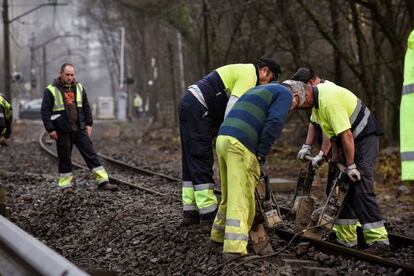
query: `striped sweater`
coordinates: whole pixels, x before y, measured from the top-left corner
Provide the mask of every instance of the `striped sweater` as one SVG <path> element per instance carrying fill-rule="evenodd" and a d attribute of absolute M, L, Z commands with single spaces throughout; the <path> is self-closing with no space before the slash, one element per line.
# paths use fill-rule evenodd
<path fill-rule="evenodd" d="M 283 128 L 291 104 L 292 98 L 291 94 L 285 86 L 275 83 L 271 83 L 255 87 L 247 91 L 236 103 L 231 110 L 221 126 L 218 135 L 226 135 L 231 136 L 237 139 L 253 153 L 264 157 L 268 154 L 275 139 L 279 137 Z"/>

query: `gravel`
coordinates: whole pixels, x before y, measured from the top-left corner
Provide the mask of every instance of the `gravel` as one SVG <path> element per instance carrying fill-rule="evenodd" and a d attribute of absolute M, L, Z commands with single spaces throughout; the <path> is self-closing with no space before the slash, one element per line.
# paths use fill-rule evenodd
<path fill-rule="evenodd" d="M 15 138 L 9 142 L 9 147 L 0 147 L 1 162 L 0 167 L 0 185 L 4 186 L 8 193 L 8 205 L 12 210 L 10 220 L 77 265 L 84 270 L 112 270 L 122 275 L 214 275 L 218 274 L 235 275 L 290 275 L 301 274 L 300 269 L 281 264 L 281 258 L 296 258 L 315 261 L 322 267 L 331 269 L 324 275 L 346 275 L 353 274 L 378 275 L 383 274 L 394 275 L 398 271 L 356 260 L 349 260 L 316 251 L 311 245 L 308 250 L 297 255 L 295 248 L 289 248 L 278 257 L 253 260 L 237 267 L 234 266 L 247 258 L 223 265 L 221 254 L 211 246 L 209 239 L 209 227 L 192 226 L 188 227 L 181 226 L 180 183 L 169 182 L 158 177 L 124 175 L 128 179 L 132 179 L 135 183 L 158 189 L 167 196 L 157 196 L 138 190 L 123 186 L 116 192 L 103 191 L 97 190 L 93 178 L 88 171 L 75 170 L 76 187 L 74 195 L 63 195 L 56 185 L 57 161 L 41 151 L 36 141 L 41 125 L 23 123 L 15 128 Z M 111 125 L 115 130 L 108 131 L 108 125 L 96 124 L 95 129 L 94 145 L 100 152 L 133 164 L 158 171 L 179 178 L 181 167 L 179 141 L 174 133 L 169 130 L 156 130 L 141 132 L 126 125 Z M 400 233 L 412 233 L 413 217 L 395 213 L 395 220 L 390 225 L 391 229 L 403 229 Z M 414 247 L 399 249 L 393 257 L 413 263 Z M 272 245 L 275 250 L 284 247 L 287 243 L 272 233 Z M 120 144 L 119 135 L 123 136 Z"/>

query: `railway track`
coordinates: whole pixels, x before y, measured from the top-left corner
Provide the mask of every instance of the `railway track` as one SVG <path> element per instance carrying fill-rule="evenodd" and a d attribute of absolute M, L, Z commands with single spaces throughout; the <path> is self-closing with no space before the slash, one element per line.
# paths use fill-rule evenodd
<path fill-rule="evenodd" d="M 370 263 L 378 264 L 385 267 L 389 267 L 402 270 L 408 275 L 414 274 L 414 265 L 399 262 L 393 259 L 383 258 L 365 253 L 359 250 L 355 250 L 325 241 L 316 240 L 299 236 L 289 231 L 279 229 L 274 231 L 281 239 L 289 241 L 289 243 L 296 243 L 299 241 L 304 241 L 308 242 L 321 252 L 333 255 L 342 256 L 346 258 L 353 258 L 366 261 Z M 105 161 L 105 167 L 111 166 L 115 166 L 122 169 L 124 173 L 127 171 L 134 174 L 153 177 L 174 183 L 182 181 L 180 179 L 146 169 L 137 167 L 121 161 L 114 159 L 103 154 L 98 154 L 101 159 Z M 134 184 L 133 181 L 127 181 L 118 176 L 110 176 L 110 182 L 142 190 L 146 192 L 160 196 L 167 196 L 167 192 L 160 192 L 160 188 L 151 188 L 140 185 Z M 391 243 L 394 248 L 398 248 L 404 246 L 414 246 L 414 239 L 390 233 L 389 238 Z M 41 146 L 45 151 L 54 156 L 57 157 L 56 153 L 45 143 L 44 139 L 46 132 L 43 132 L 39 137 L 39 142 Z M 87 170 L 89 169 L 75 162 L 74 161 L 74 166 Z M 112 175 L 115 170 L 109 169 Z M 289 211 L 287 208 L 285 212 Z"/>
<path fill-rule="evenodd" d="M 180 182 L 181 180 L 164 174 L 135 166 L 126 163 L 112 158 L 102 154 L 98 152 L 98 156 L 105 162 L 105 167 L 111 166 L 115 166 L 121 168 L 123 174 L 126 169 L 134 174 L 156 177 L 166 180 L 170 182 Z M 167 196 L 166 192 L 164 193 L 160 192 L 158 187 L 155 189 L 143 186 L 144 185 L 135 184 L 136 181 L 130 181 L 126 180 L 120 176 L 113 176 L 117 173 L 111 173 L 117 170 L 110 170 L 109 178 L 110 182 L 115 184 L 122 185 L 137 189 L 153 194 L 161 196 Z M 57 158 L 57 154 L 45 141 L 47 136 L 47 132 L 43 131 L 39 136 L 38 140 L 41 148 L 49 154 Z M 76 161 L 72 161 L 73 166 L 85 170 L 89 170 L 88 168 Z"/>
<path fill-rule="evenodd" d="M 402 263 L 389 258 L 385 258 L 365 253 L 363 251 L 349 248 L 329 242 L 296 235 L 293 233 L 285 230 L 279 229 L 275 229 L 275 233 L 282 239 L 291 241 L 296 242 L 301 241 L 308 242 L 315 247 L 318 251 L 328 254 L 337 256 L 341 256 L 349 258 L 354 258 L 381 265 L 385 267 L 389 267 L 398 269 L 402 269 L 408 276 L 414 274 L 414 265 L 405 263 Z M 414 239 L 411 238 L 393 234 L 389 234 L 390 243 L 394 250 L 401 247 L 414 245 Z"/>

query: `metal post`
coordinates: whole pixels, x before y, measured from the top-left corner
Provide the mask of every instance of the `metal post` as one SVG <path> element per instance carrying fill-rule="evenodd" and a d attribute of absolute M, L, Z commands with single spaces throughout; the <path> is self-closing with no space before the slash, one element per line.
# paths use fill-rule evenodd
<path fill-rule="evenodd" d="M 119 80 L 120 89 L 124 88 L 123 87 L 124 81 L 124 52 L 125 34 L 125 28 L 123 27 L 121 27 L 121 46 L 120 63 L 120 82 Z M 130 98 L 129 101 L 131 100 Z"/>
<path fill-rule="evenodd" d="M 4 32 L 3 30 L 4 38 L 4 87 L 5 91 L 4 92 L 6 96 L 10 102 L 10 104 L 12 100 L 11 96 L 11 82 L 10 78 L 11 74 L 10 55 L 10 43 L 9 28 L 8 7 L 8 0 L 3 0 L 3 20 Z"/>
<path fill-rule="evenodd" d="M 31 99 L 34 99 L 36 84 L 36 77 L 35 70 L 36 72 L 34 65 L 35 67 L 34 45 L 35 37 L 34 33 L 31 34 L 30 43 L 30 88 L 31 86 L 30 93 Z"/>
<path fill-rule="evenodd" d="M 43 68 L 42 79 L 42 88 L 46 87 L 47 83 L 47 70 L 46 51 L 46 46 L 43 46 L 42 49 Z"/>

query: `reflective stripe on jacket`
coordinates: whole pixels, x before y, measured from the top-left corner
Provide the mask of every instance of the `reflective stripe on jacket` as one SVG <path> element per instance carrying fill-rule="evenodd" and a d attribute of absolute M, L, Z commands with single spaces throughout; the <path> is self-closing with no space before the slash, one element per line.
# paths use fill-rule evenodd
<path fill-rule="evenodd" d="M 65 101 L 63 93 L 60 89 L 59 82 L 57 81 L 47 87 L 44 91 L 44 93 L 41 110 L 42 120 L 46 130 L 49 132 L 53 131 L 64 132 L 69 132 L 73 131 L 71 127 L 65 105 Z M 92 126 L 93 122 L 91 111 L 87 97 L 87 96 L 83 87 L 80 83 L 76 83 L 76 104 L 78 115 L 78 119 L 79 129 L 83 130 L 87 125 Z"/>
<path fill-rule="evenodd" d="M 404 78 L 400 109 L 400 140 L 401 162 L 401 179 L 404 181 L 414 180 L 414 30 L 412 30 L 408 38 L 407 49 L 404 64 Z"/>
<path fill-rule="evenodd" d="M 315 100 L 314 115 L 315 122 L 319 123 L 324 133 L 330 138 L 332 138 L 349 129 L 352 131 L 354 139 L 357 140 L 372 134 L 377 135 L 383 135 L 383 130 L 376 120 L 374 116 L 361 100 L 355 96 L 352 92 L 347 89 L 330 82 L 325 82 L 313 87 L 313 92 Z"/>
<path fill-rule="evenodd" d="M 65 106 L 63 98 L 62 93 L 57 87 L 52 85 L 53 84 L 49 84 L 47 87 L 52 94 L 54 99 L 54 104 L 52 110 L 55 111 L 60 111 L 65 110 Z M 83 88 L 81 84 L 80 83 L 76 83 L 76 103 L 78 108 L 82 108 L 82 96 Z"/>

